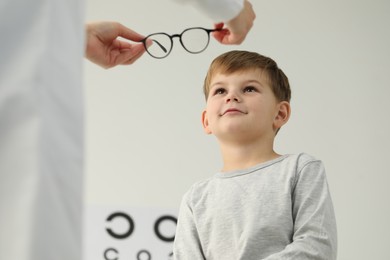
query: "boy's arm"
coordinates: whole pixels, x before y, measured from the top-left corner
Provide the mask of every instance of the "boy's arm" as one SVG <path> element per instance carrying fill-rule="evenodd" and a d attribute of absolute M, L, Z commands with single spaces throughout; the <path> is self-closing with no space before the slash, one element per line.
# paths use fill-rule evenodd
<path fill-rule="evenodd" d="M 184 260 L 205 259 L 203 254 L 199 237 L 197 229 L 194 220 L 191 207 L 190 208 L 189 202 L 190 192 L 187 192 L 183 198 L 181 203 L 176 231 L 173 251 L 174 259 L 177 260 Z"/>
<path fill-rule="evenodd" d="M 336 224 L 333 206 L 329 191 L 323 164 L 319 161 L 312 161 L 305 165 L 298 174 L 295 188 L 292 195 L 294 226 L 294 233 L 292 239 L 292 243 L 287 246 L 283 251 L 271 255 L 262 260 L 290 259 L 309 260 L 317 259 L 318 260 L 334 260 L 337 256 L 337 233 Z"/>

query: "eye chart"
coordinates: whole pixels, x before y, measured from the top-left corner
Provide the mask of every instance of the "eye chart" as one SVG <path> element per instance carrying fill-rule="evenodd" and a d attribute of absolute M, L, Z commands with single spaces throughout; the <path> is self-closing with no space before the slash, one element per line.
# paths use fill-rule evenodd
<path fill-rule="evenodd" d="M 169 260 L 173 259 L 172 252 L 177 220 L 177 209 L 151 208 L 144 208 L 134 207 L 124 208 L 116 207 L 88 206 L 85 213 L 84 232 L 84 260 Z"/>

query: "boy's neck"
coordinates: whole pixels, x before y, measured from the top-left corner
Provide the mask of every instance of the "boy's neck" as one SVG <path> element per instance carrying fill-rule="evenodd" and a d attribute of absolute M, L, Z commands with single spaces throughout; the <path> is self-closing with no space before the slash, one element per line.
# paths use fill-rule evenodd
<path fill-rule="evenodd" d="M 266 162 L 281 157 L 273 149 L 273 142 L 262 142 L 260 143 L 250 143 L 245 145 L 239 144 L 227 144 L 221 145 L 221 150 L 222 154 L 223 164 L 222 172 L 226 172 L 235 170 L 239 170 L 249 168 L 258 164 Z"/>

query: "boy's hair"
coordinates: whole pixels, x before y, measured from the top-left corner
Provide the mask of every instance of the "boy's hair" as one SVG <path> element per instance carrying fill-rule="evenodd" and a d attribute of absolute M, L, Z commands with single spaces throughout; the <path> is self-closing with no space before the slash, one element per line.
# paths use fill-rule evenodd
<path fill-rule="evenodd" d="M 254 52 L 242 51 L 235 50 L 223 54 L 214 59 L 210 66 L 205 79 L 203 89 L 206 100 L 208 99 L 212 77 L 217 73 L 228 74 L 254 69 L 259 69 L 265 74 L 273 92 L 278 101 L 285 101 L 290 102 L 291 96 L 291 91 L 288 79 L 281 69 L 279 69 L 276 62 L 272 59 Z"/>

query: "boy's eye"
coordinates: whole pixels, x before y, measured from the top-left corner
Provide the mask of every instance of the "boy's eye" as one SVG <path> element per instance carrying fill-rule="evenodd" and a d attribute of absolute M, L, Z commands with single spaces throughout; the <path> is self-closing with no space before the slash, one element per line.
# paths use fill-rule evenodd
<path fill-rule="evenodd" d="M 218 95 L 223 94 L 225 93 L 225 89 L 221 88 L 219 88 L 214 91 L 214 95 Z"/>
<path fill-rule="evenodd" d="M 244 88 L 244 92 L 254 92 L 258 90 L 254 87 L 252 86 L 248 86 Z"/>

